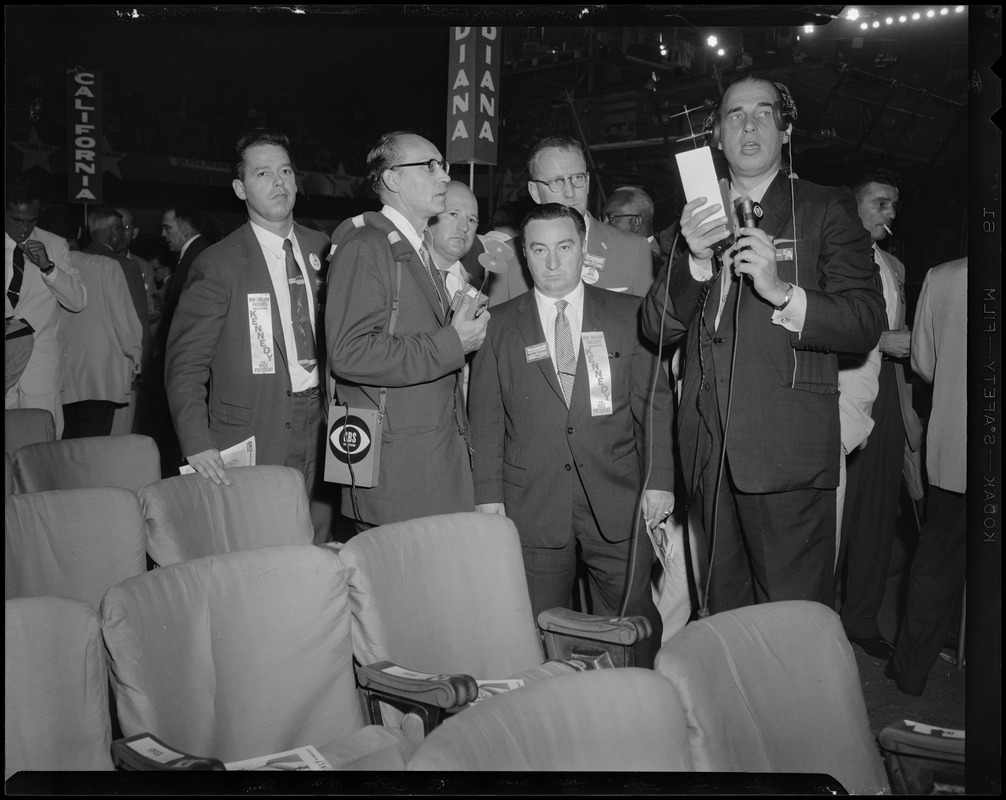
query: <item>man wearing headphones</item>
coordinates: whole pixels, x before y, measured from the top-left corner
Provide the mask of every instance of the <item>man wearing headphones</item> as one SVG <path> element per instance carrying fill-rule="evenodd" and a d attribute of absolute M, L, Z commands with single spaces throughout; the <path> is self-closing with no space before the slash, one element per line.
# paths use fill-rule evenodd
<path fill-rule="evenodd" d="M 869 236 L 864 233 L 851 192 L 801 181 L 781 170 L 783 146 L 789 142 L 797 110 L 785 86 L 747 75 L 729 87 L 708 120 L 713 146 L 723 151 L 729 168 L 731 200 L 750 198 L 757 224 L 742 224 L 729 248 L 718 246 L 729 234 L 721 203 L 700 210 L 707 198 L 693 198 L 684 206 L 680 223 L 688 251 L 663 272 L 643 302 L 643 331 L 656 341 L 662 325 L 665 344 L 687 336 L 679 421 L 679 444 L 688 490 L 701 507 L 710 563 L 702 611 L 716 612 L 755 603 L 802 598 L 833 605 L 836 507 L 840 446 L 836 351 L 867 352 L 877 343 L 885 322 L 883 297 L 874 285 Z"/>

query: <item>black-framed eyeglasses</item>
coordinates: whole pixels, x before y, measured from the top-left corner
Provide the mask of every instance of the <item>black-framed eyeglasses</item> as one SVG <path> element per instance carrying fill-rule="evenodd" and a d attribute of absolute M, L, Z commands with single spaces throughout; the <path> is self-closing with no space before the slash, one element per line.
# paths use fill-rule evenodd
<path fill-rule="evenodd" d="M 589 175 L 588 171 L 568 176 L 554 178 L 547 181 L 535 179 L 531 179 L 536 183 L 546 185 L 554 194 L 562 191 L 567 180 L 574 189 L 581 189 L 586 185 Z"/>
<path fill-rule="evenodd" d="M 636 214 L 604 214 L 603 218 L 603 222 L 610 223 L 613 219 L 638 217 L 642 215 Z"/>
<path fill-rule="evenodd" d="M 436 174 L 438 168 L 442 168 L 445 174 L 449 174 L 451 165 L 448 161 L 433 158 L 426 161 L 405 163 L 394 165 L 390 169 L 413 166 L 426 166 L 431 174 Z"/>

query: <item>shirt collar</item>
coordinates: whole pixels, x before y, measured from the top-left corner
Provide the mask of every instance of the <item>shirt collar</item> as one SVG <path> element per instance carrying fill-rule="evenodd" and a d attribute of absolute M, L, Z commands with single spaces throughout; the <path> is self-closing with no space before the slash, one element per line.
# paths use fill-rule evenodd
<path fill-rule="evenodd" d="M 756 186 L 747 195 L 754 202 L 760 203 L 766 192 L 779 173 L 779 170 L 768 177 Z M 731 200 L 735 200 L 742 196 L 735 188 L 733 184 L 731 184 L 730 192 Z"/>
<path fill-rule="evenodd" d="M 419 232 L 417 232 L 409 220 L 398 210 L 386 204 L 382 208 L 381 213 L 389 219 L 406 237 L 417 253 L 420 251 L 423 240 Z"/>
<path fill-rule="evenodd" d="M 188 248 L 201 234 L 196 234 L 196 235 L 188 239 L 184 244 L 179 254 L 179 260 L 183 257 L 185 253 Z"/>
<path fill-rule="evenodd" d="M 292 227 L 286 236 L 280 236 L 258 225 L 253 221 L 249 220 L 251 224 L 251 228 L 257 239 L 262 247 L 278 255 L 284 253 L 283 242 L 289 238 L 294 244 L 294 250 L 297 251 L 297 240 Z"/>
<path fill-rule="evenodd" d="M 571 292 L 561 298 L 554 298 L 544 295 L 535 286 L 534 291 L 535 298 L 540 315 L 544 314 L 548 311 L 552 309 L 559 300 L 564 300 L 572 307 L 582 313 L 584 298 L 584 285 L 581 279 Z"/>

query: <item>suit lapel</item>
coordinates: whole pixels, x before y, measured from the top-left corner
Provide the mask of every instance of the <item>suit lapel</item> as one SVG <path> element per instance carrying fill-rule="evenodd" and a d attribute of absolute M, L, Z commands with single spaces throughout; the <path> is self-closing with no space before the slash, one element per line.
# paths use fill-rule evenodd
<path fill-rule="evenodd" d="M 312 262 L 312 258 L 318 260 L 317 255 L 305 247 L 304 243 L 308 237 L 307 230 L 295 223 L 294 229 L 303 262 L 308 267 L 305 271 L 307 275 L 312 294 L 312 300 L 317 310 L 318 290 L 318 279 L 317 275 L 318 271 Z"/>
<path fill-rule="evenodd" d="M 438 320 L 442 325 L 445 321 L 445 314 L 430 276 L 419 254 L 415 249 L 410 247 L 410 251 L 408 255 L 407 266 L 437 317 Z M 403 234 L 403 241 L 408 241 Z"/>
<path fill-rule="evenodd" d="M 260 244 L 251 227 L 251 223 L 247 222 L 245 226 L 242 242 L 243 256 L 250 286 L 253 293 L 268 294 L 270 299 L 273 333 L 273 339 L 276 351 L 283 360 L 284 371 L 288 372 L 289 368 L 287 357 L 283 328 L 278 305 L 281 301 L 276 295 Z"/>
<path fill-rule="evenodd" d="M 529 290 L 519 297 L 516 324 L 526 347 L 540 344 L 546 341 L 538 312 L 537 305 L 533 290 Z M 561 402 L 565 404 L 564 396 L 556 374 L 550 353 L 548 357 L 537 360 L 536 365 Z M 518 354 L 517 358 L 526 357 L 525 354 Z"/>
<path fill-rule="evenodd" d="M 760 203 L 763 212 L 763 216 L 758 227 L 771 236 L 793 235 L 785 233 L 786 225 L 791 215 L 790 194 L 790 186 L 788 178 L 781 170 L 770 185 Z M 784 244 L 790 247 L 790 242 Z"/>

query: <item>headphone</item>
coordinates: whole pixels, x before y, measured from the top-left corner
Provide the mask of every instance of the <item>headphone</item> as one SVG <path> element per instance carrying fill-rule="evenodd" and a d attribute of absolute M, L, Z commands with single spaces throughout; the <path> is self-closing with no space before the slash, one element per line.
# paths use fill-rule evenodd
<path fill-rule="evenodd" d="M 774 122 L 778 131 L 786 131 L 791 123 L 797 119 L 798 115 L 796 105 L 790 92 L 784 84 L 776 82 L 771 82 L 779 94 L 779 100 L 772 105 Z M 720 110 L 725 93 L 715 103 L 703 123 L 703 130 L 709 137 L 709 145 L 713 148 L 718 148 L 721 142 L 720 133 Z"/>

